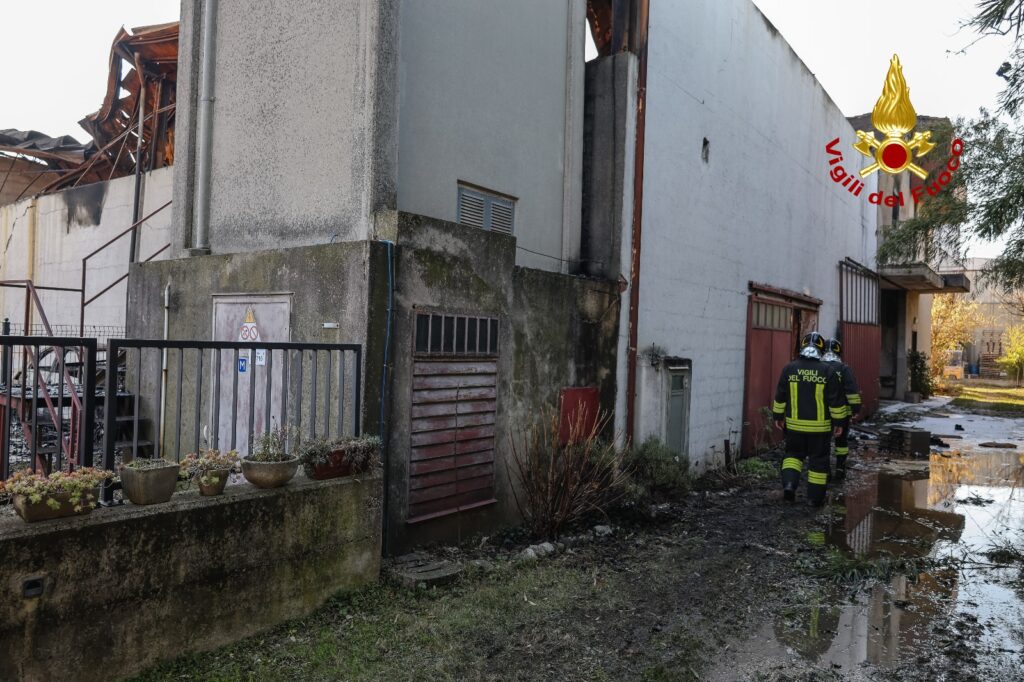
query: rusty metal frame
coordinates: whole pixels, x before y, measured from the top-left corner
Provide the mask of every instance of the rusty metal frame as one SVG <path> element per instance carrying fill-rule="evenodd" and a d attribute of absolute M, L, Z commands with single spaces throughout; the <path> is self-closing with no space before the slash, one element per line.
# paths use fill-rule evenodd
<path fill-rule="evenodd" d="M 633 0 L 630 4 L 632 12 L 628 13 L 633 30 L 629 31 L 628 49 L 638 55 L 639 62 L 637 81 L 636 130 L 634 153 L 633 212 L 632 220 L 629 316 L 629 334 L 627 354 L 627 394 L 626 439 L 631 442 L 634 436 L 636 407 L 637 377 L 639 294 L 642 236 L 645 136 L 648 52 L 649 0 Z M 613 46 L 617 35 L 623 41 L 625 26 L 618 29 L 612 26 Z M 613 6 L 620 7 L 625 2 L 618 2 Z M 622 12 L 616 12 L 613 16 L 619 16 Z"/>

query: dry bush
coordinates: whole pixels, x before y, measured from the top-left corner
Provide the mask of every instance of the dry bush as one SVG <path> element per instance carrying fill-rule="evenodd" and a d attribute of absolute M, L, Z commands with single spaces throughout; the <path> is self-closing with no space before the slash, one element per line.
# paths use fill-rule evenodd
<path fill-rule="evenodd" d="M 536 536 L 555 540 L 565 526 L 592 512 L 600 513 L 623 494 L 628 477 L 623 467 L 621 454 L 613 444 L 602 439 L 601 435 L 609 421 L 609 415 L 602 414 L 591 424 L 584 411 L 580 410 L 570 426 L 568 445 L 560 445 L 560 426 L 557 414 L 546 414 L 532 424 L 514 431 L 510 443 L 512 458 L 507 465 L 518 481 L 513 487 L 514 499 L 527 526 Z"/>

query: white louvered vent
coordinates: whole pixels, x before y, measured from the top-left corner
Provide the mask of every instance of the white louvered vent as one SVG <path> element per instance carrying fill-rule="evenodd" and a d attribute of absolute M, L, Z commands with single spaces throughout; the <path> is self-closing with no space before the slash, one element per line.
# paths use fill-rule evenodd
<path fill-rule="evenodd" d="M 491 230 L 505 234 L 512 235 L 514 231 L 515 200 L 466 186 L 458 186 L 458 202 L 457 221 L 461 224 L 486 230 Z"/>
<path fill-rule="evenodd" d="M 485 228 L 485 215 L 486 203 L 484 197 L 479 194 L 465 188 L 459 188 L 458 222 L 467 226 Z"/>
<path fill-rule="evenodd" d="M 491 203 L 491 230 L 511 235 L 513 232 L 514 206 L 512 202 L 507 200 L 495 198 Z"/>

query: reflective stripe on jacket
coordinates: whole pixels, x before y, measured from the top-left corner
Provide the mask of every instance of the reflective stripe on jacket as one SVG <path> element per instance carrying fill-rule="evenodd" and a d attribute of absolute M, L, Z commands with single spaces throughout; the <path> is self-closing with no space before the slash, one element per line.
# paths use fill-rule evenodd
<path fill-rule="evenodd" d="M 847 417 L 849 408 L 843 393 L 841 378 L 834 367 L 828 363 L 801 357 L 788 364 L 781 373 L 772 409 L 774 416 L 785 419 L 786 428 L 795 432 L 818 433 L 831 431 L 833 421 L 840 421 Z"/>

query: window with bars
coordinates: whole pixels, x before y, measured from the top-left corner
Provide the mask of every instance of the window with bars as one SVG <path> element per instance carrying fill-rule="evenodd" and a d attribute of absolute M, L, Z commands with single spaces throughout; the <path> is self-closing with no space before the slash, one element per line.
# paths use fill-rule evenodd
<path fill-rule="evenodd" d="M 416 317 L 415 350 L 417 355 L 443 355 L 494 356 L 498 355 L 498 320 L 494 318 L 462 315 L 448 315 L 433 313 L 419 313 Z"/>
<path fill-rule="evenodd" d="M 461 224 L 511 235 L 514 231 L 515 203 L 514 199 L 463 185 L 458 186 L 458 200 L 457 221 Z"/>
<path fill-rule="evenodd" d="M 757 328 L 772 329 L 784 331 L 788 331 L 792 330 L 792 309 L 788 307 L 765 302 L 755 301 L 753 311 L 753 326 Z"/>
<path fill-rule="evenodd" d="M 841 317 L 843 322 L 876 325 L 880 323 L 880 293 L 878 276 L 870 270 L 841 261 L 840 268 L 841 299 L 842 303 Z"/>

